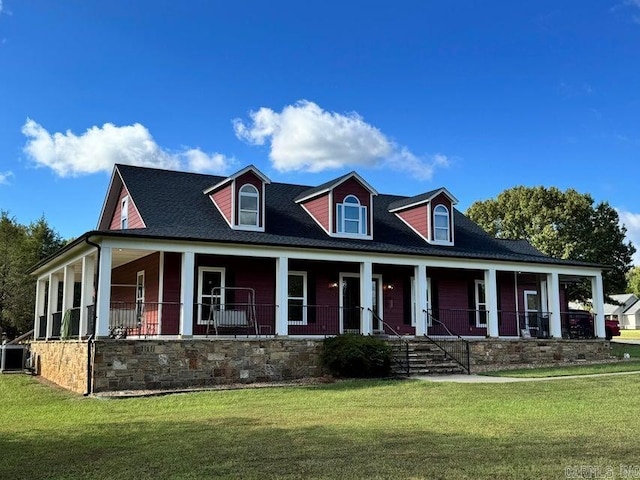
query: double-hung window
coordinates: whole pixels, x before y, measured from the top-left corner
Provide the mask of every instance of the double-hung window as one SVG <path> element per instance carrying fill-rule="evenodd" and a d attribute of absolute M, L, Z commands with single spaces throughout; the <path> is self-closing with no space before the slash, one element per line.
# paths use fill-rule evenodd
<path fill-rule="evenodd" d="M 254 185 L 246 184 L 240 188 L 239 195 L 239 209 L 238 224 L 242 226 L 259 227 L 259 194 L 257 189 Z"/>
<path fill-rule="evenodd" d="M 336 207 L 337 211 L 337 233 L 353 235 L 367 235 L 367 207 L 361 205 L 357 197 L 353 195 L 348 195 L 343 201 L 343 203 L 338 203 Z"/>
<path fill-rule="evenodd" d="M 443 205 L 437 205 L 434 209 L 434 240 L 439 241 L 450 242 L 450 219 L 449 210 Z"/>
<path fill-rule="evenodd" d="M 289 272 L 288 279 L 288 322 L 291 324 L 307 324 L 307 279 L 306 272 Z"/>
<path fill-rule="evenodd" d="M 483 280 L 475 280 L 475 292 L 476 314 L 476 327 L 485 327 L 487 324 L 487 317 L 485 283 Z"/>

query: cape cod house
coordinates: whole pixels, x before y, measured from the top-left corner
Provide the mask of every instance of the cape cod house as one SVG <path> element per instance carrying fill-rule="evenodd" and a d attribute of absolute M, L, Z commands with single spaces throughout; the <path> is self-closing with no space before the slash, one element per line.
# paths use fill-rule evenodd
<path fill-rule="evenodd" d="M 528 242 L 494 239 L 456 209 L 456 197 L 444 187 L 411 197 L 381 194 L 355 171 L 316 187 L 276 183 L 251 165 L 228 177 L 115 165 L 96 230 L 85 233 L 31 271 L 37 277 L 34 346 L 47 364 L 44 346 L 60 338 L 83 344 L 86 338 L 106 344 L 131 345 L 134 352 L 161 351 L 187 339 L 211 343 L 235 339 L 311 339 L 343 333 L 399 335 L 409 337 L 439 336 L 487 339 L 563 338 L 568 330 L 566 285 L 587 278 L 592 282 L 595 336 L 605 337 L 601 266 L 551 258 L 537 251 Z M 195 353 L 189 367 L 195 367 L 203 356 Z M 89 354 L 89 363 L 100 356 L 98 349 Z M 219 358 L 209 350 L 207 359 Z M 123 362 L 112 360 L 111 369 Z"/>

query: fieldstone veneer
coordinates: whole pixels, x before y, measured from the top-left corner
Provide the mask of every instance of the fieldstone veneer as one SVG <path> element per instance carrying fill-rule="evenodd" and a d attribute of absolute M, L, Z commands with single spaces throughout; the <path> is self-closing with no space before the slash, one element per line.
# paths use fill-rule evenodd
<path fill-rule="evenodd" d="M 30 346 L 34 370 L 40 376 L 69 390 L 79 393 L 85 393 L 87 386 L 87 364 L 88 346 L 86 342 L 68 340 L 70 341 L 33 341 Z"/>
<path fill-rule="evenodd" d="M 320 376 L 322 372 L 319 357 L 322 346 L 322 340 L 299 340 L 277 339 L 253 340 L 171 340 L 100 340 L 95 343 L 95 365 L 93 379 L 93 392 L 146 389 L 172 389 L 240 383 L 270 382 Z"/>

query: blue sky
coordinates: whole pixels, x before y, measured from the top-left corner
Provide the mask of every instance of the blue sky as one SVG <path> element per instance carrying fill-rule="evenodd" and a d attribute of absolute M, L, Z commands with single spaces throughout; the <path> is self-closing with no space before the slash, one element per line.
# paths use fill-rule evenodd
<path fill-rule="evenodd" d="M 412 195 L 445 185 L 459 200 L 463 211 L 474 201 L 495 197 L 500 191 L 520 184 L 575 188 L 617 208 L 635 244 L 640 246 L 640 173 L 640 0 L 515 2 L 511 1 L 271 1 L 230 2 L 195 0 L 188 1 L 0 0 L 0 207 L 25 224 L 43 215 L 65 239 L 95 228 L 113 166 L 116 162 L 225 174 L 253 163 L 274 181 L 316 185 L 355 169 L 381 193 Z"/>

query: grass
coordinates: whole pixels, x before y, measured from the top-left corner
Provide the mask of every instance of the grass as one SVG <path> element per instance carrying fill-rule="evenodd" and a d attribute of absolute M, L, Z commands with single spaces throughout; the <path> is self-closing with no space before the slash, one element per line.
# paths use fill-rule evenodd
<path fill-rule="evenodd" d="M 164 478 L 403 478 L 470 479 L 509 478 L 530 479 L 565 478 L 566 468 L 588 465 L 619 470 L 619 466 L 637 464 L 637 433 L 640 429 L 640 416 L 627 414 L 620 422 L 620 403 L 623 398 L 627 412 L 640 410 L 640 396 L 629 394 L 640 388 L 640 376 L 604 377 L 557 381 L 498 384 L 460 384 L 411 381 L 354 381 L 318 386 L 194 393 L 149 398 L 109 400 L 85 398 L 47 387 L 29 376 L 0 374 L 0 469 L 3 478 L 38 478 L 75 479 L 134 478 L 138 480 Z"/>

